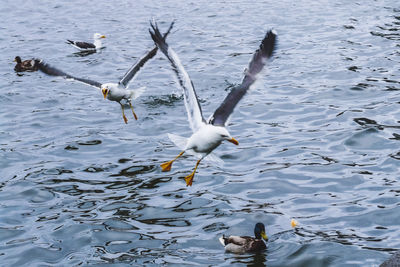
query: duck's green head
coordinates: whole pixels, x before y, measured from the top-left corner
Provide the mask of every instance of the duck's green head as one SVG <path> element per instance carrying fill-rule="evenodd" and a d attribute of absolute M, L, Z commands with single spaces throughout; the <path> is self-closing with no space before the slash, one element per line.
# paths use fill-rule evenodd
<path fill-rule="evenodd" d="M 21 63 L 22 61 L 20 57 L 18 56 L 16 56 L 14 60 L 14 62 Z"/>
<path fill-rule="evenodd" d="M 257 239 L 261 239 L 261 238 L 267 241 L 268 239 L 268 238 L 265 232 L 265 227 L 263 223 L 257 223 L 255 226 L 254 230 L 255 238 Z"/>

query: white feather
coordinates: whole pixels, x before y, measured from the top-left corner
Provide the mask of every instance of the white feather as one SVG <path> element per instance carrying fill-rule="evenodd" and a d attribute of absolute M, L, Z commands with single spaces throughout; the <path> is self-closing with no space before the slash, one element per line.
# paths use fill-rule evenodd
<path fill-rule="evenodd" d="M 220 243 L 225 247 L 224 235 L 223 237 L 222 235 L 219 239 Z"/>
<path fill-rule="evenodd" d="M 131 95 L 132 99 L 135 99 L 139 97 L 145 92 L 146 88 L 145 86 L 138 88 L 134 90 L 132 90 L 132 94 Z"/>
<path fill-rule="evenodd" d="M 180 150 L 184 150 L 186 146 L 188 138 L 187 138 L 173 134 L 169 133 L 167 134 L 169 138 Z"/>

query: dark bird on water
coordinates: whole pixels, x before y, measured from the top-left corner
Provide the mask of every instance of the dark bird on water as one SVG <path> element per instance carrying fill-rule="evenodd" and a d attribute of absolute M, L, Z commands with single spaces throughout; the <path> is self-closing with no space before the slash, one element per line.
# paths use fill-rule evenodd
<path fill-rule="evenodd" d="M 38 63 L 41 61 L 37 59 L 24 60 L 23 62 L 19 56 L 16 56 L 14 60 L 17 64 L 15 65 L 14 70 L 17 72 L 22 72 L 27 71 L 31 72 L 39 70 L 38 69 Z"/>
<path fill-rule="evenodd" d="M 265 232 L 265 227 L 263 223 L 257 223 L 254 229 L 254 233 L 255 237 L 245 236 L 231 236 L 227 237 L 223 236 L 218 239 L 224 247 L 227 252 L 238 253 L 254 252 L 258 252 L 266 249 L 266 245 L 262 239 L 266 240 L 267 242 L 268 238 Z"/>

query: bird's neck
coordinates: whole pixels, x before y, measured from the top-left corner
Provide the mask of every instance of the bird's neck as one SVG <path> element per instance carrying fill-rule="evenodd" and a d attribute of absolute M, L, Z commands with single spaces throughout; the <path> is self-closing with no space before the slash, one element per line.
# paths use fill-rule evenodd
<path fill-rule="evenodd" d="M 94 42 L 94 44 L 96 47 L 97 48 L 101 47 L 102 43 L 100 39 L 95 39 Z"/>

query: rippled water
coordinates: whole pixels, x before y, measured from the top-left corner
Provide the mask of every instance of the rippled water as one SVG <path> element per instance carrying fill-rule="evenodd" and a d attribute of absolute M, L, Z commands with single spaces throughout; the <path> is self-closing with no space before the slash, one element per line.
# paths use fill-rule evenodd
<path fill-rule="evenodd" d="M 233 265 L 304 266 L 376 266 L 400 247 L 400 183 L 399 179 L 400 139 L 399 109 L 400 7 L 397 1 L 245 1 L 233 2 L 193 1 L 99 1 L 82 4 L 80 0 L 66 2 L 5 0 L 0 7 L 1 14 L 0 117 L 0 263 L 5 266 L 95 266 L 188 265 L 229 266 Z M 14 74 L 12 61 L 17 54 L 24 58 L 38 57 L 72 74 L 102 82 L 117 81 L 137 58 L 153 45 L 148 33 L 148 22 L 153 16 L 164 30 L 172 19 L 176 19 L 175 29 L 167 39 L 178 54 L 194 82 L 206 116 L 212 113 L 232 86 L 240 82 L 244 69 L 267 29 L 274 27 L 279 33 L 279 47 L 263 78 L 239 105 L 231 121 L 230 132 L 241 145 L 222 144 L 215 153 L 225 161 L 221 167 L 203 161 L 191 187 L 187 188 L 183 179 L 193 168 L 195 160 L 189 156 L 177 161 L 170 173 L 162 173 L 159 164 L 174 157 L 179 151 L 167 138 L 167 133 L 190 135 L 182 98 L 167 61 L 160 53 L 140 73 L 133 86 L 147 86 L 146 93 L 133 104 L 140 120 L 128 116 L 129 124 L 123 124 L 118 104 L 103 100 L 100 93 L 88 86 L 36 73 Z M 226 254 L 216 238 L 223 234 L 251 234 L 257 221 L 265 222 L 270 240 L 265 253 L 240 255 Z M 64 43 L 65 39 L 89 40 L 94 32 L 100 32 L 108 36 L 102 52 L 83 57 L 74 54 L 75 50 Z M 296 218 L 300 224 L 297 229 L 290 229 L 290 218 Z"/>

